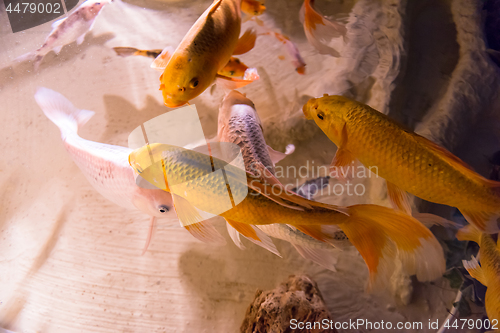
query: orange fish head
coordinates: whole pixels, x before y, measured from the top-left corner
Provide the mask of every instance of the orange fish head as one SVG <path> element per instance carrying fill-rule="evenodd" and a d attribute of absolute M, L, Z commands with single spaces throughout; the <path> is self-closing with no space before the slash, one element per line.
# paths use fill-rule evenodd
<path fill-rule="evenodd" d="M 191 61 L 183 59 L 174 59 L 172 58 L 165 69 L 164 73 L 160 78 L 161 83 L 160 88 L 162 92 L 164 103 L 167 107 L 177 107 L 185 104 L 199 95 L 213 83 L 216 73 L 211 73 L 207 70 L 203 71 L 203 66 L 199 66 L 193 65 Z"/>
<path fill-rule="evenodd" d="M 255 0 L 243 0 L 241 4 L 241 10 L 246 14 L 252 16 L 258 16 L 262 14 L 263 14 L 266 9 L 265 5 Z"/>
<path fill-rule="evenodd" d="M 312 120 L 315 114 L 314 112 L 317 110 L 318 106 L 317 100 L 316 98 L 312 98 L 303 106 L 302 110 L 306 119 L 311 120 Z"/>

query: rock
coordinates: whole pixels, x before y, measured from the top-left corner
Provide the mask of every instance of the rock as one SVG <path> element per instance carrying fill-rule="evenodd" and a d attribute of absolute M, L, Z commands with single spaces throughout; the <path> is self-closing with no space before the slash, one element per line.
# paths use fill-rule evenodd
<path fill-rule="evenodd" d="M 321 295 L 316 283 L 309 277 L 305 275 L 299 276 L 290 275 L 286 282 L 283 283 L 273 290 L 267 291 L 257 290 L 254 300 L 247 310 L 245 317 L 240 330 L 243 333 L 270 333 L 293 332 L 308 332 L 313 333 L 326 332 L 337 332 L 334 327 L 334 323 Z"/>

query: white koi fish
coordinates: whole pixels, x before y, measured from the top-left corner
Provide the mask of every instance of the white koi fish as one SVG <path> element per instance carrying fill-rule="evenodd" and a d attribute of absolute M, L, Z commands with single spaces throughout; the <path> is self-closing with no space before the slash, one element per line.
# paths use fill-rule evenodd
<path fill-rule="evenodd" d="M 150 227 L 144 252 L 148 248 L 157 218 L 164 217 L 173 207 L 172 199 L 170 193 L 157 189 L 150 189 L 139 187 L 136 183 L 136 175 L 128 160 L 132 149 L 125 147 L 105 144 L 91 141 L 81 138 L 77 133 L 80 126 L 84 125 L 95 113 L 91 111 L 78 109 L 61 94 L 46 88 L 39 88 L 35 95 L 36 101 L 47 117 L 60 129 L 63 142 L 66 149 L 87 179 L 96 190 L 107 199 L 122 207 L 130 209 L 136 208 L 150 216 Z M 195 237 L 205 242 L 211 243 L 224 244 L 225 240 L 209 222 L 202 222 L 185 228 Z"/>
<path fill-rule="evenodd" d="M 35 51 L 21 56 L 15 60 L 19 62 L 33 59 L 35 71 L 38 69 L 45 55 L 52 51 L 58 54 L 64 46 L 76 41 L 79 46 L 84 40 L 85 36 L 92 28 L 96 18 L 105 4 L 113 0 L 87 0 L 68 16 L 52 23 L 52 30 L 41 47 Z"/>

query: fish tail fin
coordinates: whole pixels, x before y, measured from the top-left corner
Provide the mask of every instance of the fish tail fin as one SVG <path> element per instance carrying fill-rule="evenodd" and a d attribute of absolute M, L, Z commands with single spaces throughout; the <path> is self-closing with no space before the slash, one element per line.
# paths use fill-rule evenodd
<path fill-rule="evenodd" d="M 80 126 L 82 126 L 96 113 L 92 111 L 77 109 L 72 103 L 61 94 L 55 91 L 43 87 L 38 89 L 34 96 L 36 101 L 46 116 L 60 129 L 63 136 L 65 136 L 70 133 L 77 133 Z"/>
<path fill-rule="evenodd" d="M 28 52 L 30 53 L 26 53 L 14 59 L 14 62 L 19 63 L 27 61 L 32 61 L 36 56 L 35 52 Z"/>
<path fill-rule="evenodd" d="M 397 261 L 401 262 L 404 271 L 410 275 L 416 274 L 418 281 L 428 281 L 436 279 L 444 274 L 446 267 L 443 250 L 436 238 L 424 225 L 414 218 L 404 213 L 385 207 L 374 205 L 356 205 L 349 207 L 349 218 L 346 222 L 339 225 L 351 242 L 358 250 L 368 266 L 370 276 L 369 289 L 376 285 L 383 284 L 389 281 Z"/>
<path fill-rule="evenodd" d="M 457 234 L 456 235 L 457 239 L 461 241 L 472 241 L 478 244 L 480 244 L 481 235 L 481 231 L 476 227 L 472 224 L 470 224 L 458 230 Z"/>
<path fill-rule="evenodd" d="M 113 49 L 118 56 L 125 57 L 132 56 L 137 54 L 139 54 L 137 53 L 141 51 L 136 48 L 130 47 L 113 47 Z"/>

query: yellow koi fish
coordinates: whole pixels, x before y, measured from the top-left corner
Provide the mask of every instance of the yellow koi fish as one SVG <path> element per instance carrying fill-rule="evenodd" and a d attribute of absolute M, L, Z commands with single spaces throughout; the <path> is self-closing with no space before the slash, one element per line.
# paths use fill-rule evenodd
<path fill-rule="evenodd" d="M 500 319 L 500 236 L 496 245 L 490 235 L 481 232 L 472 225 L 468 225 L 458 231 L 457 236 L 458 240 L 466 240 L 476 242 L 480 247 L 479 254 L 481 265 L 474 256 L 470 261 L 463 261 L 463 264 L 471 276 L 487 287 L 485 298 L 485 306 L 487 314 L 492 324 L 496 321 L 496 331 L 500 331 L 499 323 Z"/>
<path fill-rule="evenodd" d="M 165 105 L 169 107 L 177 107 L 185 104 L 202 93 L 217 79 L 218 84 L 228 89 L 234 89 L 245 86 L 259 77 L 253 77 L 248 80 L 231 78 L 218 73 L 228 62 L 233 54 L 241 54 L 247 52 L 255 42 L 256 33 L 252 31 L 243 35 L 239 41 L 239 37 L 241 26 L 241 0 L 216 0 L 200 17 L 191 28 L 171 56 L 160 55 L 158 61 L 153 62 L 152 67 L 158 69 L 162 69 L 163 73 L 160 77 L 160 89 L 163 95 Z"/>
<path fill-rule="evenodd" d="M 344 208 L 308 200 L 293 194 L 278 186 L 274 190 L 258 176 L 246 172 L 247 180 L 243 183 L 236 173 L 245 172 L 211 155 L 208 163 L 200 163 L 209 157 L 199 152 L 168 145 L 155 143 L 135 150 L 129 156 L 130 165 L 145 179 L 152 184 L 157 184 L 163 189 L 171 192 L 175 208 L 180 220 L 188 223 L 199 222 L 200 214 L 198 210 L 219 215 L 235 225 L 259 225 L 276 223 L 292 225 L 313 234 L 316 230 L 318 239 L 324 237 L 318 225 L 336 225 L 342 230 L 364 258 L 370 272 L 371 282 L 387 282 L 393 271 L 395 262 L 400 262 L 405 271 L 411 275 L 416 274 L 420 281 L 432 280 L 442 275 L 445 270 L 445 262 L 442 248 L 432 233 L 416 219 L 402 212 L 376 205 L 356 205 Z M 248 189 L 248 195 L 227 211 L 226 206 L 220 207 L 227 199 L 228 188 L 219 185 L 219 179 L 213 169 L 217 170 L 225 168 L 226 184 L 231 184 L 230 190 L 234 195 Z M 172 192 L 170 187 L 181 185 L 181 191 Z"/>
<path fill-rule="evenodd" d="M 320 54 L 328 54 L 338 58 L 340 55 L 338 51 L 327 45 L 329 41 L 334 38 L 343 37 L 345 38 L 347 31 L 346 27 L 342 24 L 335 21 L 328 20 L 320 14 L 312 7 L 314 0 L 305 0 L 300 12 L 300 17 L 303 24 L 306 37 L 310 44 L 318 50 Z"/>
<path fill-rule="evenodd" d="M 389 198 L 396 207 L 410 213 L 410 206 L 406 191 L 430 202 L 457 207 L 468 221 L 483 231 L 496 232 L 498 228 L 496 219 L 500 212 L 500 182 L 489 180 L 476 173 L 460 159 L 431 141 L 404 128 L 389 117 L 366 105 L 341 96 L 327 96 L 311 99 L 302 108 L 307 119 L 313 119 L 328 137 L 337 145 L 338 149 L 331 166 L 336 167 L 348 166 L 357 159 L 367 167 L 376 167 L 378 175 L 386 179 Z"/>

